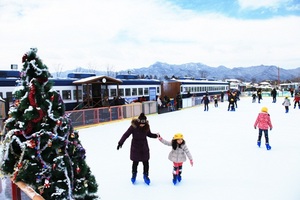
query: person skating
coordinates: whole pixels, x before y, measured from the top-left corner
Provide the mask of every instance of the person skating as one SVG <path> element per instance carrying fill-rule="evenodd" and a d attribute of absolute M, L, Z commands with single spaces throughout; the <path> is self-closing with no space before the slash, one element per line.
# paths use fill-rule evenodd
<path fill-rule="evenodd" d="M 173 184 L 175 185 L 176 183 L 181 181 L 181 177 L 183 162 L 185 162 L 187 156 L 190 161 L 191 166 L 193 166 L 193 159 L 191 154 L 181 133 L 176 133 L 173 138 L 172 141 L 168 141 L 164 139 L 160 136 L 159 139 L 159 141 L 166 145 L 171 146 L 172 146 L 172 149 L 168 156 L 168 159 L 173 162 Z"/>
<path fill-rule="evenodd" d="M 272 103 L 276 103 L 277 92 L 275 88 L 273 88 L 271 92 L 272 99 L 273 99 Z"/>
<path fill-rule="evenodd" d="M 214 101 L 214 106 L 217 107 L 218 107 L 218 96 L 216 94 L 213 99 Z"/>
<path fill-rule="evenodd" d="M 132 135 L 131 145 L 130 152 L 130 159 L 133 161 L 132 166 L 132 177 L 131 179 L 132 183 L 135 183 L 137 174 L 137 170 L 139 162 L 143 162 L 143 176 L 145 183 L 149 185 L 150 184 L 149 173 L 149 166 L 150 152 L 148 144 L 147 137 L 153 138 L 157 138 L 160 134 L 155 134 L 151 132 L 150 128 L 149 123 L 144 113 L 141 113 L 138 119 L 133 119 L 130 126 L 126 132 L 123 135 L 119 141 L 117 146 L 117 150 L 119 150 L 130 135 Z"/>
<path fill-rule="evenodd" d="M 272 125 L 270 116 L 268 112 L 268 108 L 267 107 L 263 107 L 258 115 L 254 124 L 254 128 L 256 129 L 257 127 L 259 128 L 257 144 L 260 148 L 261 144 L 261 138 L 263 133 L 264 133 L 265 139 L 265 144 L 268 151 L 269 149 L 270 151 L 271 147 L 269 144 L 268 129 L 272 130 L 273 126 Z"/>
<path fill-rule="evenodd" d="M 221 102 L 224 102 L 224 91 L 222 91 L 221 94 Z"/>
<path fill-rule="evenodd" d="M 291 104 L 290 99 L 286 96 L 283 103 L 282 104 L 285 108 L 285 113 L 288 113 L 289 111 L 289 106 L 291 106 Z"/>
<path fill-rule="evenodd" d="M 252 96 L 252 103 L 255 103 L 256 101 L 256 97 L 257 97 L 255 93 L 253 93 Z"/>
<path fill-rule="evenodd" d="M 260 88 L 258 88 L 257 92 L 258 102 L 259 104 L 262 99 L 262 89 Z"/>
<path fill-rule="evenodd" d="M 228 103 L 229 101 L 228 107 L 228 111 L 235 111 L 235 97 L 231 92 L 228 97 Z"/>
<path fill-rule="evenodd" d="M 204 103 L 204 111 L 208 111 L 209 110 L 209 106 L 208 106 L 210 101 L 208 96 L 206 95 L 204 95 L 201 101 L 201 103 Z"/>
<path fill-rule="evenodd" d="M 294 108 L 295 110 L 297 103 L 298 105 L 299 110 L 300 108 L 300 93 L 296 93 L 294 99 Z"/>

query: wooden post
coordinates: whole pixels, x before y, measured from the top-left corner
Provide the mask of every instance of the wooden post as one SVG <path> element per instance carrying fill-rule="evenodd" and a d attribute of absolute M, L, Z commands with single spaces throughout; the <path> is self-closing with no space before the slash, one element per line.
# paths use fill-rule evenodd
<path fill-rule="evenodd" d="M 17 186 L 17 185 L 12 182 L 11 181 L 12 193 L 12 200 L 21 200 L 21 194 L 20 190 Z"/>
<path fill-rule="evenodd" d="M 20 193 L 21 189 L 30 199 L 35 200 L 45 200 L 42 196 L 37 193 L 29 186 L 25 183 L 20 181 L 14 183 L 12 180 L 12 200 L 21 200 L 21 191 Z"/>

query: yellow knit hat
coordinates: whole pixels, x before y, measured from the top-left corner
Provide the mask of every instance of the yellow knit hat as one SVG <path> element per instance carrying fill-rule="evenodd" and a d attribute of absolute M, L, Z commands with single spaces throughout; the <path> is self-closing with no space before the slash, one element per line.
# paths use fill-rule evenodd
<path fill-rule="evenodd" d="M 183 139 L 183 135 L 180 133 L 176 133 L 173 138 L 173 140 L 182 139 Z"/>
<path fill-rule="evenodd" d="M 262 107 L 261 111 L 264 112 L 268 112 L 268 108 L 266 107 Z"/>

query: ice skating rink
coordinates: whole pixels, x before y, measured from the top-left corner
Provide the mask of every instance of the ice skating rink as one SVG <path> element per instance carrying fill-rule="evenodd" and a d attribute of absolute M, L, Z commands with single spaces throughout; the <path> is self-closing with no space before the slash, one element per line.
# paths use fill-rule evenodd
<path fill-rule="evenodd" d="M 225 200 L 300 200 L 300 133 L 299 129 L 300 109 L 291 107 L 289 113 L 285 113 L 284 108 L 281 104 L 284 98 L 278 98 L 277 103 L 272 103 L 271 97 L 264 97 L 260 104 L 252 102 L 251 97 L 242 97 L 235 112 L 227 111 L 228 102 L 220 103 L 217 109 L 211 102 L 208 112 L 204 112 L 203 105 L 196 107 L 159 115 L 155 114 L 147 116 L 153 133 L 160 133 L 163 138 L 171 140 L 174 134 L 179 132 L 183 134 L 187 144 L 194 158 L 194 167 L 190 166 L 189 161 L 183 164 L 182 182 L 175 186 L 172 182 L 172 164 L 167 158 L 171 147 L 165 146 L 156 139 L 148 139 L 150 150 L 150 176 L 151 182 L 150 186 L 144 185 L 142 177 L 142 162 L 139 166 L 136 186 L 130 183 L 131 174 L 131 163 L 129 156 L 131 138 L 127 139 L 120 151 L 116 149 L 118 141 L 130 125 L 130 119 L 95 126 L 87 128 L 80 128 L 80 139 L 87 153 L 87 161 L 97 179 L 99 186 L 99 195 L 102 200 L 115 200 L 119 199 L 126 200 L 180 199 Z M 259 148 L 256 144 L 259 129 L 254 129 L 253 125 L 258 114 L 264 105 L 268 108 L 273 125 L 273 130 L 269 132 L 271 150 L 267 151 L 262 140 L 263 147 Z"/>

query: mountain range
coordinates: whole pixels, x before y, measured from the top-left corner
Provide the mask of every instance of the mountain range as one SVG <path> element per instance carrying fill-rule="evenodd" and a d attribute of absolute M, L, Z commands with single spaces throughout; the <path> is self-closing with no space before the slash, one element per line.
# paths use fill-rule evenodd
<path fill-rule="evenodd" d="M 295 80 L 300 78 L 300 67 L 295 69 L 285 69 L 272 65 L 263 65 L 246 67 L 228 68 L 224 66 L 215 67 L 211 67 L 200 63 L 192 63 L 180 64 L 180 65 L 164 63 L 160 62 L 157 62 L 147 67 L 138 68 L 119 71 L 118 72 L 90 70 L 82 68 L 78 68 L 74 70 L 70 71 L 63 72 L 60 74 L 66 76 L 67 73 L 76 71 L 79 72 L 93 72 L 97 75 L 108 75 L 113 77 L 117 74 L 129 74 L 127 73 L 135 74 L 146 77 L 154 77 L 161 80 L 175 76 L 176 77 L 182 77 L 203 78 L 219 80 L 232 79 L 238 79 L 247 82 L 259 82 L 268 80 L 269 81 L 281 81 L 279 82 Z"/>

